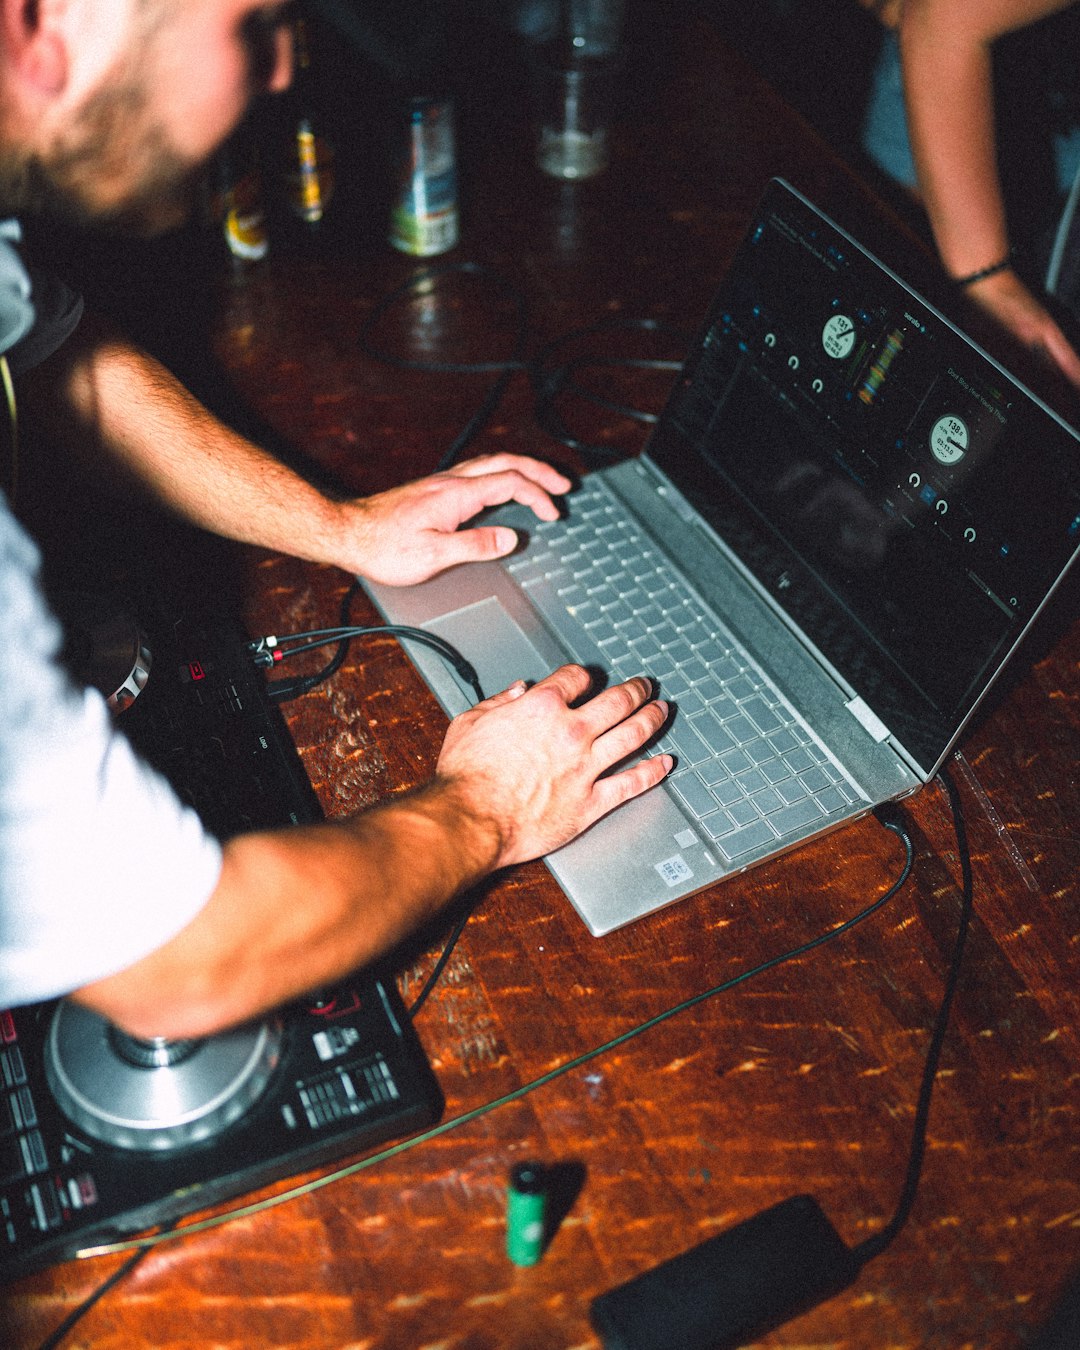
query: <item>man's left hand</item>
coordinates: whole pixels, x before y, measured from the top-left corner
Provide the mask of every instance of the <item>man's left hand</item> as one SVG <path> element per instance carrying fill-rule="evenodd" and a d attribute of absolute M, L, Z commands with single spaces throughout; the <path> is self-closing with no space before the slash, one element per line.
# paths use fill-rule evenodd
<path fill-rule="evenodd" d="M 560 514 L 553 498 L 569 491 L 572 482 L 554 467 L 528 457 L 505 453 L 464 461 L 446 471 L 346 504 L 346 533 L 340 565 L 373 581 L 391 585 L 417 584 L 456 564 L 499 558 L 512 552 L 518 541 L 516 532 L 509 527 L 477 525 L 464 530 L 460 527 L 487 508 L 513 501 L 530 508 L 539 520 L 552 521 Z"/>

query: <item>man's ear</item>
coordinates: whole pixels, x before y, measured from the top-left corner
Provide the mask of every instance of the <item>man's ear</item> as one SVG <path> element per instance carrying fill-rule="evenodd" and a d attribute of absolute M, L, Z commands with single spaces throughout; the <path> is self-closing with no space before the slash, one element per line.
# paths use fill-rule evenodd
<path fill-rule="evenodd" d="M 39 94 L 57 94 L 65 87 L 68 76 L 68 53 L 63 33 L 53 22 L 54 5 L 45 0 L 0 0 L 0 16 L 5 67 L 8 75 L 21 80 Z"/>

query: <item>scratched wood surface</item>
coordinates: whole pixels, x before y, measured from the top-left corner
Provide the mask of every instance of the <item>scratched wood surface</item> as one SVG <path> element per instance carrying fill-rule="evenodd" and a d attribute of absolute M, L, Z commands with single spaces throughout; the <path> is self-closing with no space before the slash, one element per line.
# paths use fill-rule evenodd
<path fill-rule="evenodd" d="M 960 912 L 961 874 L 947 797 L 934 784 L 904 806 L 918 854 L 912 879 L 887 908 L 840 940 L 678 1015 L 516 1100 L 345 1181 L 154 1251 L 81 1322 L 65 1344 L 108 1350 L 362 1347 L 366 1350 L 597 1350 L 587 1311 L 593 1296 L 794 1193 L 812 1192 L 850 1244 L 877 1233 L 894 1210 L 907 1158 L 917 1090 Z M 846 1293 L 763 1338 L 763 1347 L 844 1350 L 1009 1350 L 1029 1343 L 1080 1260 L 1080 999 L 1078 626 L 1072 587 L 1048 617 L 1017 674 L 965 741 L 951 771 L 961 796 L 973 857 L 976 911 L 934 1098 L 922 1184 L 908 1226 Z M 650 318 L 686 331 L 699 321 L 767 176 L 778 172 L 842 215 L 859 192 L 853 177 L 706 24 L 674 25 L 650 85 L 622 109 L 610 171 L 592 183 L 561 187 L 531 170 L 525 129 L 512 115 L 468 118 L 463 158 L 464 241 L 449 259 L 481 263 L 513 281 L 530 300 L 531 348 L 607 317 Z M 832 927 L 884 891 L 901 866 L 898 841 L 870 819 L 601 940 L 590 938 L 540 863 L 487 885 L 418 1028 L 454 1118 L 491 1102 L 676 1004 Z M 360 352 L 356 337 L 375 304 L 417 267 L 359 229 L 319 258 L 281 252 L 213 292 L 210 336 L 238 397 L 272 433 L 354 491 L 373 491 L 431 469 L 481 399 L 491 377 L 396 371 Z M 289 707 L 290 725 L 327 814 L 341 814 L 413 785 L 431 769 L 445 720 L 393 640 L 358 642 L 334 679 Z M 435 359 L 499 359 L 512 350 L 514 309 L 502 291 L 474 276 L 448 276 L 388 316 L 378 335 L 390 350 Z M 276 555 L 232 549 L 227 570 L 254 630 L 287 631 L 336 619 L 347 577 Z M 515 1270 L 502 1251 L 507 1169 L 530 1156 L 552 1164 L 565 1187 L 565 1211 L 541 1263 Z M 114 1258 L 62 1266 L 21 1281 L 3 1293 L 4 1345 L 32 1348 L 120 1263 Z M 516 447 L 567 460 L 566 450 L 537 428 L 528 383 L 517 375 L 475 450 Z M 418 990 L 444 936 L 438 928 L 402 952 L 396 966 L 405 994 Z M 581 431 L 631 451 L 642 442 L 639 424 L 584 409 Z M 682 338 L 665 333 L 604 335 L 629 355 L 678 355 Z M 621 389 L 636 406 L 657 407 L 670 377 L 639 371 Z"/>

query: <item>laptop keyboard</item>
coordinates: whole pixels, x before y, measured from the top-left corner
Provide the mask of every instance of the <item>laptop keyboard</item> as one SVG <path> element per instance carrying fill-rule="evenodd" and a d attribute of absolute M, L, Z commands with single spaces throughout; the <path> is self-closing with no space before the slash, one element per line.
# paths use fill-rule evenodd
<path fill-rule="evenodd" d="M 708 837 L 728 860 L 796 835 L 845 811 L 862 796 L 762 669 L 677 576 L 663 556 L 601 485 L 588 478 L 574 497 L 574 517 L 555 526 L 535 525 L 529 548 L 506 564 L 530 599 L 587 664 L 593 662 L 619 679 L 646 672 L 658 681 L 660 694 L 676 708 L 676 718 L 657 746 L 674 754 L 678 765 L 668 781 Z M 555 533 L 557 551 L 548 540 Z"/>

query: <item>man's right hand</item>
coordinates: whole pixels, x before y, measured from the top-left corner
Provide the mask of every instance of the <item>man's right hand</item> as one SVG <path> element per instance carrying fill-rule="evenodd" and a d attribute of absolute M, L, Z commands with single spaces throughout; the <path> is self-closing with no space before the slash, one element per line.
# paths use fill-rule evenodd
<path fill-rule="evenodd" d="M 430 783 L 346 819 L 235 836 L 225 845 L 221 877 L 204 907 L 177 935 L 129 967 L 77 991 L 78 999 L 136 1036 L 200 1037 L 239 1023 L 312 989 L 329 984 L 390 951 L 463 889 L 500 867 L 534 858 L 565 844 L 608 811 L 659 782 L 672 767 L 671 756 L 659 755 L 619 769 L 662 728 L 668 712 L 644 677 L 589 695 L 592 680 L 584 668 L 566 665 L 529 689 L 518 683 L 452 721 Z"/>
<path fill-rule="evenodd" d="M 448 789 L 455 803 L 492 835 L 495 868 L 540 857 L 566 843 L 617 806 L 661 782 L 673 765 L 670 754 L 645 758 L 622 770 L 614 767 L 636 754 L 660 731 L 669 713 L 665 702 L 653 698 L 652 682 L 641 676 L 590 695 L 593 680 L 582 666 L 563 666 L 529 689 L 521 682 L 475 706 L 452 721 L 439 758 L 433 787 Z"/>

